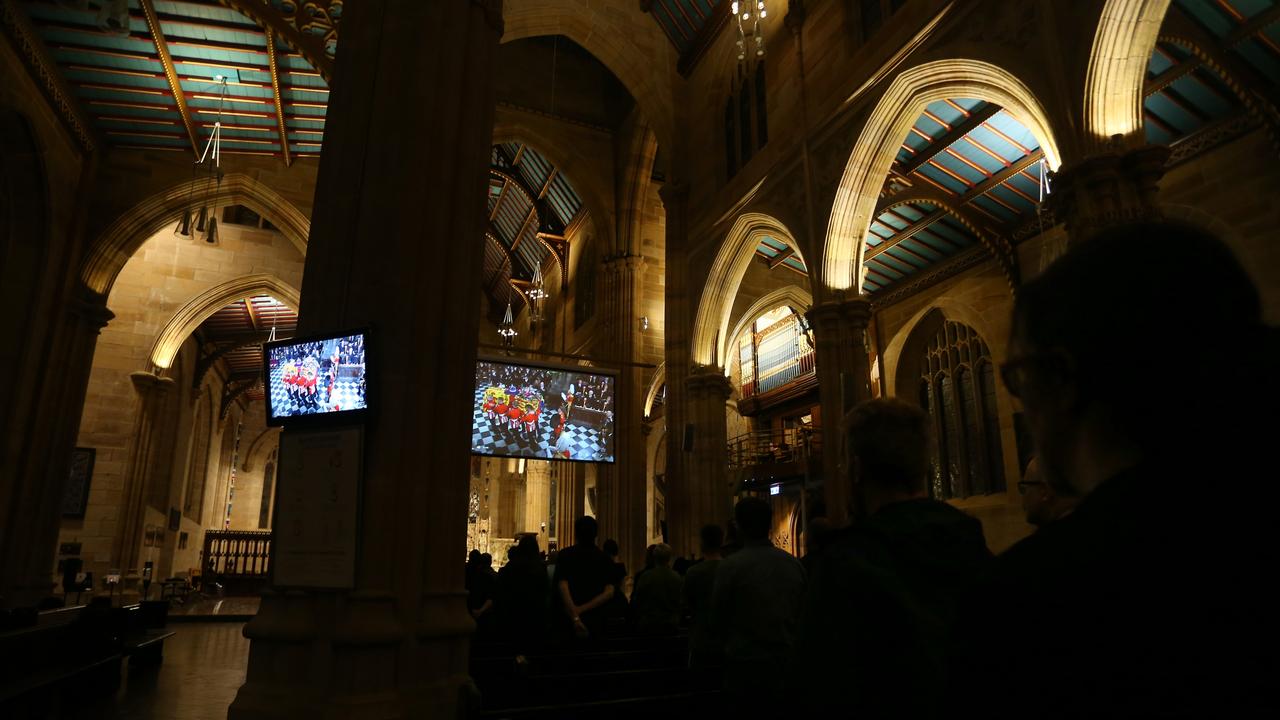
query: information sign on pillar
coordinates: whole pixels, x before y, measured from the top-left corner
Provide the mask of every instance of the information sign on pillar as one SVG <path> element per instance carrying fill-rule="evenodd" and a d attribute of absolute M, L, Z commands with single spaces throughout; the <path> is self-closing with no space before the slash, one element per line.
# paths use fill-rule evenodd
<path fill-rule="evenodd" d="M 354 587 L 359 516 L 359 491 L 362 473 L 363 427 L 354 426 L 334 429 L 285 429 L 280 438 L 277 506 L 278 510 L 272 550 L 272 585 L 278 588 L 349 589 Z"/>

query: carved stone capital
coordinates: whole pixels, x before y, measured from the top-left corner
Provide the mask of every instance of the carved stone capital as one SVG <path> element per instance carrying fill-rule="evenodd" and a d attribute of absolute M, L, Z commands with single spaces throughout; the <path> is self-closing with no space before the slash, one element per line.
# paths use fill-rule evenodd
<path fill-rule="evenodd" d="M 1118 150 L 1090 157 L 1070 166 L 1059 169 L 1052 177 L 1052 191 L 1047 203 L 1056 216 L 1064 220 L 1075 243 L 1107 227 L 1125 223 L 1158 219 L 1161 215 L 1157 200 L 1158 183 L 1165 171 L 1170 152 L 1168 147 L 1149 145 L 1129 151 Z"/>
<path fill-rule="evenodd" d="M 689 187 L 687 183 L 676 181 L 667 181 L 658 191 L 659 196 L 668 212 L 672 212 L 673 205 L 687 205 L 689 194 Z"/>
<path fill-rule="evenodd" d="M 84 286 L 80 286 L 68 304 L 68 312 L 81 324 L 96 334 L 116 316 L 106 307 L 106 298 L 101 295 L 90 290 Z"/>
<path fill-rule="evenodd" d="M 696 367 L 686 379 L 686 388 L 691 401 L 696 401 L 707 399 L 715 399 L 722 403 L 727 401 L 732 394 L 733 388 L 731 381 L 718 368 Z"/>
<path fill-rule="evenodd" d="M 868 326 L 872 312 L 872 305 L 869 299 L 863 296 L 839 300 L 829 300 L 816 304 L 805 314 L 811 325 L 820 336 L 823 332 L 845 327 L 849 329 L 862 330 Z"/>
<path fill-rule="evenodd" d="M 176 383 L 172 378 L 156 375 L 150 372 L 136 371 L 130 374 L 130 378 L 139 396 L 145 400 L 156 394 L 166 393 L 173 388 Z"/>

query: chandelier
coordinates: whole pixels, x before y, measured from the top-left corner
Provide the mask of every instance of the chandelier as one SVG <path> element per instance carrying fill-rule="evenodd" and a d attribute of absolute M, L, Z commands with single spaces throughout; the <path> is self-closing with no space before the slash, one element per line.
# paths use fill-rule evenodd
<path fill-rule="evenodd" d="M 518 334 L 514 326 L 513 312 L 510 300 L 507 304 L 503 320 L 499 325 L 498 332 L 502 339 L 503 346 L 510 349 L 514 344 L 514 339 Z"/>
<path fill-rule="evenodd" d="M 544 280 L 540 264 L 536 264 L 534 268 L 533 277 L 529 290 L 526 294 L 529 302 L 529 316 L 532 323 L 540 322 L 543 318 L 543 307 L 544 301 L 548 294 L 545 290 L 544 285 Z"/>
<path fill-rule="evenodd" d="M 227 92 L 227 77 L 218 74 L 214 79 L 220 85 L 218 115 L 202 153 L 192 166 L 192 178 L 188 198 L 174 232 L 179 236 L 190 237 L 194 234 L 200 236 L 210 244 L 217 242 L 217 222 L 214 207 L 223 177 L 220 167 L 221 147 L 221 118 Z M 198 204 L 193 202 L 199 179 L 203 174 L 205 180 L 201 199 Z"/>
<path fill-rule="evenodd" d="M 765 54 L 761 21 L 767 17 L 767 13 L 765 0 L 732 0 L 731 5 L 731 11 L 737 20 L 737 38 L 738 58 L 740 62 L 746 60 L 747 46 L 747 39 L 750 35 L 754 47 L 754 55 L 758 58 L 762 58 Z"/>

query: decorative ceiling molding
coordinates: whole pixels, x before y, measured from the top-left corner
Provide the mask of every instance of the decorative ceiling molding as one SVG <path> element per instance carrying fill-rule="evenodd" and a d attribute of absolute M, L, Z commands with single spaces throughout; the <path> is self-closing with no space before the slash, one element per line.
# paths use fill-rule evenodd
<path fill-rule="evenodd" d="M 98 138 L 82 108 L 67 86 L 58 67 L 24 13 L 16 7 L 16 0 L 0 0 L 0 24 L 39 87 L 70 134 L 85 153 L 94 153 L 98 144 Z"/>
<path fill-rule="evenodd" d="M 291 166 L 292 158 L 290 153 L 288 135 L 284 113 L 284 99 L 281 89 L 275 35 L 270 29 L 266 29 L 266 43 L 272 86 L 277 127 L 283 158 L 286 166 Z"/>
<path fill-rule="evenodd" d="M 284 0 L 284 11 L 278 10 L 266 0 L 220 0 L 223 4 L 240 12 L 256 21 L 269 33 L 274 30 L 291 47 L 303 56 L 317 71 L 328 84 L 332 82 L 334 55 L 338 39 L 338 27 L 342 12 L 343 0 Z"/>
<path fill-rule="evenodd" d="M 152 0 L 138 0 L 144 12 L 146 22 L 177 108 L 191 143 L 193 152 L 198 158 L 200 154 L 199 137 L 186 101 L 186 96 L 181 84 Z"/>

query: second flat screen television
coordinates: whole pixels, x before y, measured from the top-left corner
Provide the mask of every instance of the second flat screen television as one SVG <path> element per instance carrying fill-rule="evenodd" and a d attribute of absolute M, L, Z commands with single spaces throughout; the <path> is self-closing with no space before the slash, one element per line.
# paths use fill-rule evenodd
<path fill-rule="evenodd" d="M 615 375 L 597 369 L 489 359 L 479 359 L 476 368 L 471 451 L 475 454 L 506 457 L 613 463 L 615 458 L 614 441 Z"/>

